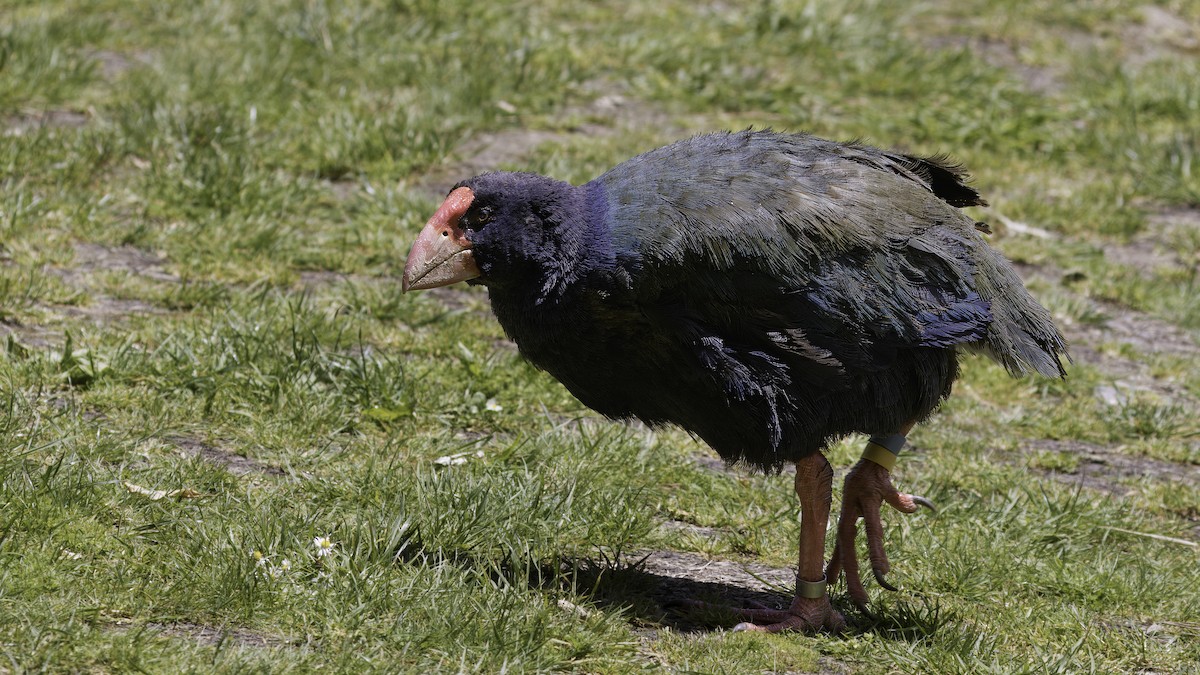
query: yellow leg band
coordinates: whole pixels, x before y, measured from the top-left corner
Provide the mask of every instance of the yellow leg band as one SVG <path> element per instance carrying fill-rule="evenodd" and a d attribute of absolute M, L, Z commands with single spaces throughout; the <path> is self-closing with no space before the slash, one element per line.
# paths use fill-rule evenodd
<path fill-rule="evenodd" d="M 862 454 L 862 458 L 873 462 L 881 466 L 890 473 L 895 466 L 898 456 L 882 446 L 872 442 L 868 442 Z"/>

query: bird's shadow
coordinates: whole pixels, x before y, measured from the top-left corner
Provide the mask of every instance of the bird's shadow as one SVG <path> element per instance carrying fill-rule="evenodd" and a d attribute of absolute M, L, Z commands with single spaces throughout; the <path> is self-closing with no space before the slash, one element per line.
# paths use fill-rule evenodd
<path fill-rule="evenodd" d="M 553 575 L 561 590 L 582 598 L 600 609 L 622 612 L 637 627 L 688 633 L 700 633 L 731 628 L 741 621 L 733 609 L 761 607 L 787 609 L 794 595 L 792 586 L 773 586 L 766 590 L 728 578 L 727 574 L 679 576 L 646 566 L 647 556 L 633 561 L 585 558 L 563 560 L 557 574 Z M 873 633 L 892 640 L 916 641 L 930 637 L 948 624 L 958 623 L 957 617 L 934 600 L 918 596 L 909 598 L 892 597 L 874 602 L 870 616 L 859 611 L 843 593 L 833 596 L 833 606 L 847 618 L 847 634 Z"/>
<path fill-rule="evenodd" d="M 500 560 L 481 559 L 468 553 L 424 549 L 417 538 L 406 542 L 395 554 L 395 559 L 410 564 L 447 564 L 489 568 L 494 579 L 506 583 L 522 583 L 541 590 L 581 598 L 600 610 L 620 612 L 637 628 L 645 630 L 667 629 L 682 633 L 702 633 L 731 628 L 741 621 L 735 612 L 735 608 L 788 608 L 794 595 L 794 585 L 784 580 L 793 573 L 759 566 L 709 560 L 696 554 L 662 550 L 635 556 L 631 555 L 564 557 L 554 562 L 536 562 L 522 556 Z M 948 628 L 965 632 L 963 639 L 971 638 L 964 622 L 933 599 L 918 595 L 875 594 L 870 615 L 860 612 L 843 593 L 833 593 L 832 604 L 847 620 L 846 634 L 873 633 L 890 640 L 920 641 Z"/>

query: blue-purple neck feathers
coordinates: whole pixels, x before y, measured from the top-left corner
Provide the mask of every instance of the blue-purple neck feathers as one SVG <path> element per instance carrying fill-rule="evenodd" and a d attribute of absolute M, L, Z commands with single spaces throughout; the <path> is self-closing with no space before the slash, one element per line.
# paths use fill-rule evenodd
<path fill-rule="evenodd" d="M 612 266 L 615 259 L 611 241 L 608 204 L 601 185 L 575 186 L 534 174 L 518 173 L 493 173 L 478 176 L 462 184 L 472 188 L 479 206 L 492 209 L 491 221 L 470 234 L 476 257 L 486 283 L 493 291 L 520 296 L 522 301 L 540 305 L 558 302 L 569 296 L 578 283 L 596 271 Z"/>

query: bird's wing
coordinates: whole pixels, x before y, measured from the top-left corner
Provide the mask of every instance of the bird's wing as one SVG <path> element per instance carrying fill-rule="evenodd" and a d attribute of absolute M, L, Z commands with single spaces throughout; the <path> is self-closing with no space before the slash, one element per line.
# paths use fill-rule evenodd
<path fill-rule="evenodd" d="M 986 247 L 971 221 L 934 190 L 934 185 L 963 202 L 970 198 L 957 172 L 936 160 L 917 160 L 871 150 L 795 137 L 745 132 L 704 137 L 646 154 L 598 179 L 609 195 L 612 244 L 642 306 L 675 313 L 718 334 L 767 344 L 798 357 L 817 373 L 847 365 L 871 368 L 886 364 L 886 354 L 902 346 L 948 346 L 982 340 L 992 319 L 989 302 L 976 287 L 976 264 Z M 948 188 L 951 177 L 959 189 Z"/>

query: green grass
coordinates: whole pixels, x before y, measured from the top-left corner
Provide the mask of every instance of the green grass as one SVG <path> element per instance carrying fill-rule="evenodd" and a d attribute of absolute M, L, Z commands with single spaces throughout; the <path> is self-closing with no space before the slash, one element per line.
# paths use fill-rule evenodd
<path fill-rule="evenodd" d="M 1175 28 L 1150 27 L 1138 2 L 764 2 L 753 4 L 489 3 L 404 1 L 166 2 L 9 2 L 0 24 L 0 673 L 309 671 L 572 672 L 1189 672 L 1200 659 L 1200 455 L 1196 213 L 1200 213 L 1200 61 L 1196 3 L 1165 3 Z M 996 216 L 1045 229 L 1048 240 L 999 229 L 992 242 L 1029 267 L 1032 288 L 1081 341 L 1067 381 L 1012 380 L 997 366 L 973 357 L 944 411 L 916 432 L 895 480 L 940 504 L 937 515 L 885 516 L 897 595 L 871 589 L 875 614 L 847 636 L 732 635 L 659 605 L 662 579 L 633 564 L 651 550 L 785 568 L 794 563 L 798 526 L 790 479 L 714 469 L 696 459 L 710 452 L 679 430 L 652 431 L 601 420 L 515 354 L 475 288 L 401 296 L 398 277 L 407 248 L 474 141 L 508 137 L 497 163 L 582 182 L 633 154 L 696 131 L 752 125 L 809 131 L 929 153 L 948 151 L 969 166 Z M 1106 253 L 1150 241 L 1179 263 L 1146 269 Z M 859 438 L 827 453 L 840 468 L 855 461 Z M 327 535 L 335 546 L 326 558 L 312 542 Z M 1124 394 L 1115 405 L 1096 393 L 1106 386 Z M 1192 214 L 1168 228 L 1162 214 Z"/>

